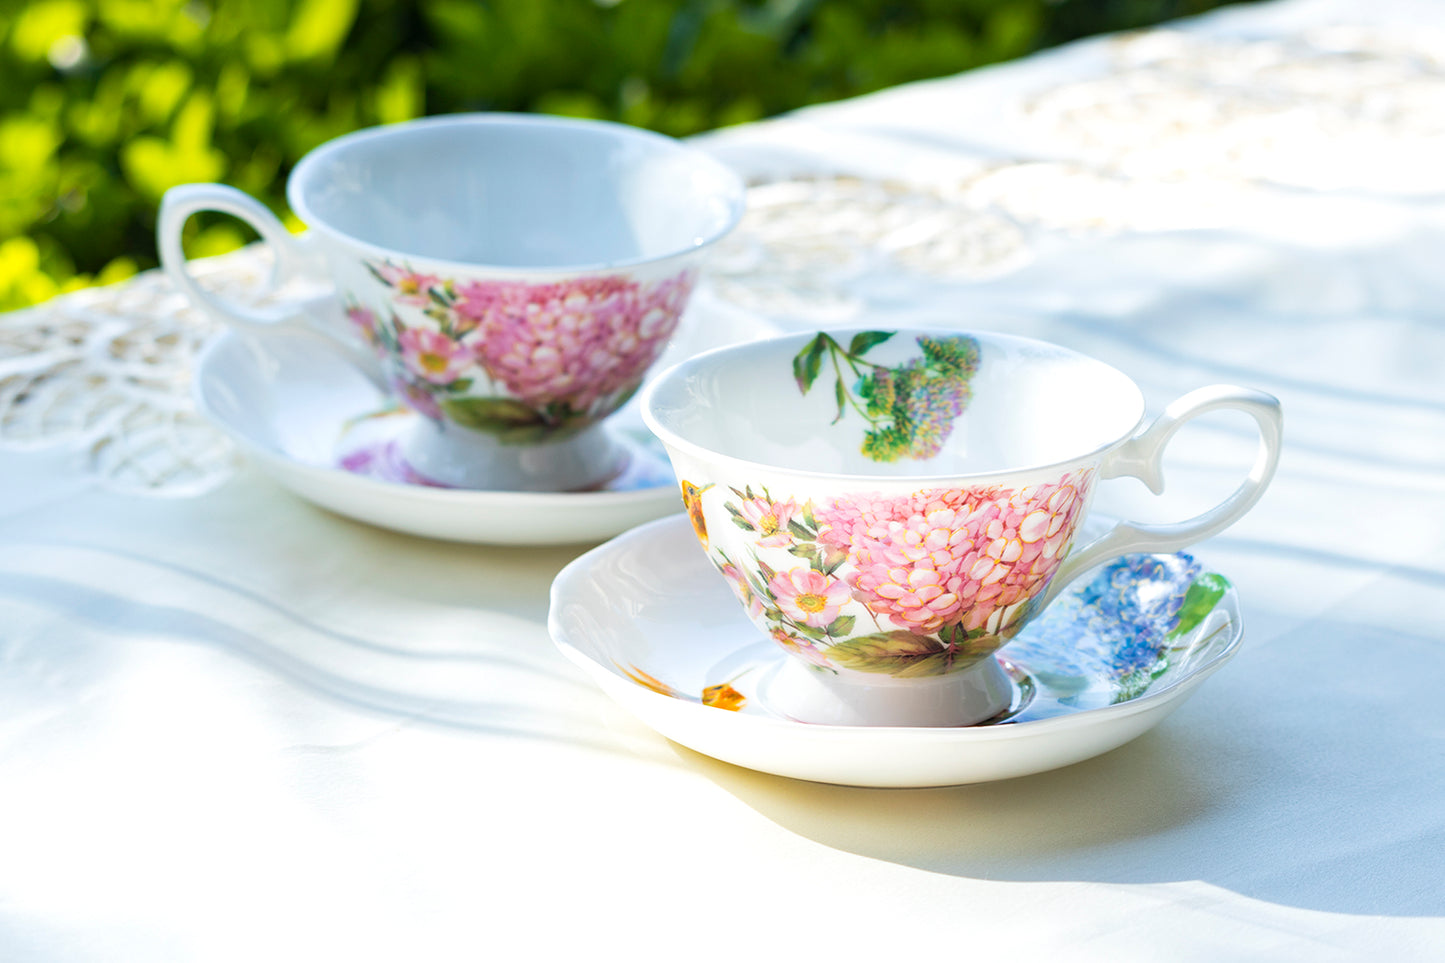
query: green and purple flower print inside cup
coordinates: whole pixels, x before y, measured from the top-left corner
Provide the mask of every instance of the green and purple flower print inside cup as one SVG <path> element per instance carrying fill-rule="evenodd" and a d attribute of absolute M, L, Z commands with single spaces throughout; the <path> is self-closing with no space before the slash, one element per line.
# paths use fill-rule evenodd
<path fill-rule="evenodd" d="M 304 157 L 288 179 L 288 200 L 309 231 L 294 237 L 258 202 L 233 188 L 212 184 L 185 185 L 166 193 L 158 225 L 160 256 L 169 275 L 192 299 L 228 324 L 263 331 L 276 325 L 302 325 L 327 335 L 420 416 L 402 441 L 402 457 L 420 477 L 454 487 L 514 490 L 571 490 L 596 486 L 618 471 L 622 454 L 600 423 L 630 398 L 671 337 L 692 292 L 702 251 L 733 228 L 743 210 L 744 189 L 736 176 L 709 156 L 669 138 L 617 124 L 523 115 L 452 115 L 366 130 L 332 140 Z M 188 218 L 201 210 L 226 212 L 249 222 L 276 251 L 278 282 L 295 276 L 325 280 L 324 294 L 269 307 L 248 307 L 223 301 L 196 284 L 186 270 L 180 235 Z"/>
<path fill-rule="evenodd" d="M 1282 414 L 1275 398 L 1254 390 L 1217 385 L 1187 393 L 1146 424 L 1141 390 L 1121 371 L 1061 346 L 999 334 L 932 330 L 824 331 L 728 347 L 694 357 L 659 376 L 643 393 L 644 418 L 668 449 L 698 540 L 758 628 L 791 656 L 769 683 L 769 703 L 799 721 L 852 725 L 955 726 L 983 722 L 1009 707 L 1014 691 L 995 654 L 1073 579 L 1098 564 L 1131 552 L 1173 552 L 1224 529 L 1253 507 L 1273 476 L 1279 453 Z M 1085 546 L 1074 543 L 1100 480 L 1129 474 L 1162 492 L 1161 459 L 1171 437 L 1187 420 L 1221 408 L 1250 414 L 1259 428 L 1259 452 L 1250 474 L 1231 496 L 1196 518 L 1168 526 L 1121 522 Z"/>

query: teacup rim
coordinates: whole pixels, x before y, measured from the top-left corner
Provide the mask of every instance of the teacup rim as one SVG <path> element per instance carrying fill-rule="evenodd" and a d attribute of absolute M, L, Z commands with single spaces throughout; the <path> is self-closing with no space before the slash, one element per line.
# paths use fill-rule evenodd
<path fill-rule="evenodd" d="M 287 177 L 286 196 L 292 211 L 307 227 L 346 245 L 393 262 L 408 264 L 424 263 L 440 270 L 531 277 L 559 277 L 604 272 L 663 263 L 695 254 L 716 243 L 734 229 L 746 211 L 746 185 L 739 174 L 723 162 L 695 146 L 664 134 L 615 121 L 499 111 L 441 114 L 363 128 L 328 140 L 304 154 Z M 729 208 L 727 221 L 698 243 L 659 254 L 594 262 L 540 266 L 521 266 L 478 261 L 464 261 L 414 254 L 366 241 L 326 223 L 305 201 L 301 185 L 310 172 L 331 155 L 361 143 L 393 137 L 421 128 L 482 125 L 538 126 L 607 129 L 623 137 L 646 141 L 685 152 L 705 167 L 710 167 L 730 184 L 724 196 Z"/>
<path fill-rule="evenodd" d="M 667 446 L 736 471 L 790 476 L 812 482 L 887 487 L 976 487 L 1044 473 L 1058 474 L 1094 463 L 1132 437 L 1146 421 L 1145 399 L 1136 381 L 1115 366 L 1058 342 L 993 331 L 959 328 L 872 325 L 829 328 L 825 332 L 835 336 L 866 331 L 890 330 L 896 333 L 931 334 L 952 334 L 1045 346 L 1068 353 L 1108 369 L 1124 379 L 1134 392 L 1137 415 L 1129 427 L 1108 441 L 1064 459 L 975 472 L 892 474 L 833 472 L 789 467 L 727 454 L 685 438 L 662 423 L 654 413 L 654 400 L 661 387 L 687 367 L 698 367 L 717 356 L 767 344 L 802 343 L 820 332 L 788 332 L 777 336 L 725 345 L 704 351 L 676 363 L 649 379 L 638 395 L 641 416 L 647 427 Z"/>

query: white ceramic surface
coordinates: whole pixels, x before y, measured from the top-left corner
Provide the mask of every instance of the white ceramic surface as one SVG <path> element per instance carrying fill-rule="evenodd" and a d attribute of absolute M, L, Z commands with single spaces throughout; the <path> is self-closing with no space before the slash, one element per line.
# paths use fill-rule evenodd
<path fill-rule="evenodd" d="M 741 180 L 712 157 L 670 138 L 621 124 L 529 115 L 464 113 L 363 130 L 329 141 L 302 158 L 287 181 L 290 206 L 312 230 L 296 238 L 256 200 L 224 184 L 190 184 L 167 191 L 156 228 L 162 264 L 182 291 L 221 320 L 248 330 L 307 325 L 377 360 L 358 362 L 393 386 L 401 402 L 422 415 L 404 442 L 413 463 L 431 479 L 455 488 L 560 491 L 594 486 L 610 476 L 620 453 L 597 425 L 629 399 L 669 341 L 696 284 L 700 254 L 740 219 L 745 197 Z M 195 283 L 187 271 L 180 239 L 189 216 L 206 210 L 232 214 L 254 227 L 276 252 L 277 279 L 299 277 L 333 284 L 321 298 L 340 309 L 323 311 L 317 298 L 251 307 L 225 301 Z"/>
<path fill-rule="evenodd" d="M 1173 552 L 1217 533 L 1244 515 L 1266 490 L 1279 458 L 1281 418 L 1278 400 L 1255 390 L 1218 385 L 1189 392 L 1146 423 L 1142 392 L 1123 372 L 1061 346 L 996 333 L 906 329 L 815 332 L 720 348 L 688 359 L 660 374 L 643 392 L 643 418 L 666 445 L 698 537 L 760 631 L 796 659 L 774 695 L 792 716 L 818 723 L 957 727 L 995 716 L 1007 698 L 988 660 L 1075 579 L 1100 563 L 1133 552 Z M 1100 480 L 1129 474 L 1162 492 L 1161 461 L 1172 436 L 1189 420 L 1220 408 L 1242 411 L 1258 426 L 1259 444 L 1252 470 L 1231 495 L 1194 518 L 1168 525 L 1119 524 L 1075 545 Z"/>
<path fill-rule="evenodd" d="M 770 704 L 768 687 L 786 657 L 752 627 L 697 545 L 685 518 L 667 518 L 637 528 L 585 554 L 565 568 L 553 583 L 549 628 L 558 647 L 616 701 L 662 735 L 699 752 L 743 767 L 806 780 L 869 787 L 925 787 L 1007 779 L 1072 764 L 1118 747 L 1157 724 L 1238 650 L 1244 632 L 1235 593 L 1226 586 L 1198 625 L 1171 642 L 1170 660 L 1145 682 L 1091 679 L 1089 669 L 1058 671 L 1074 662 L 1073 631 L 1101 613 L 1084 602 L 1050 611 L 1001 654 L 1014 681 L 1013 703 L 994 724 L 955 728 L 813 725 L 785 718 Z M 745 700 L 738 712 L 705 703 L 739 697 Z"/>
<path fill-rule="evenodd" d="M 640 426 L 631 432 L 613 429 L 632 458 L 625 473 L 600 490 L 574 493 L 484 491 L 447 489 L 372 477 L 339 467 L 342 456 L 358 445 L 393 439 L 415 414 L 403 411 L 377 417 L 395 403 L 325 340 L 305 331 L 280 330 L 257 334 L 226 331 L 205 349 L 196 367 L 194 395 L 201 411 L 283 486 L 324 508 L 364 522 L 405 533 L 446 540 L 504 545 L 539 545 L 595 542 L 682 508 L 667 461 Z M 622 425 L 631 420 L 624 411 L 616 417 Z"/>
<path fill-rule="evenodd" d="M 536 115 L 462 113 L 367 129 L 331 140 L 302 158 L 288 182 L 287 195 L 298 217 L 337 243 L 383 255 L 407 254 L 460 268 L 479 265 L 504 267 L 529 273 L 615 269 L 687 253 L 729 231 L 740 213 L 742 201 L 739 178 L 709 156 L 663 135 L 621 124 Z"/>

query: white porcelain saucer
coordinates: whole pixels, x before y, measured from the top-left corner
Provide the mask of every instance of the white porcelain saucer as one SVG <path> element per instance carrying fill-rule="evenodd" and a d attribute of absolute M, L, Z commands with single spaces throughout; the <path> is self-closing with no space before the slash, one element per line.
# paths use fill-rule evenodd
<path fill-rule="evenodd" d="M 768 682 L 787 656 L 752 627 L 726 583 L 701 552 L 686 517 L 678 516 L 641 526 L 577 558 L 554 581 L 548 629 L 561 650 L 616 700 L 659 733 L 698 752 L 748 768 L 813 781 L 872 787 L 942 786 L 1010 778 L 1075 763 L 1120 746 L 1154 726 L 1238 650 L 1243 632 L 1236 594 L 1225 579 L 1182 554 L 1130 556 L 1085 574 L 998 656 L 1016 688 L 1012 707 L 986 724 L 960 728 L 849 727 L 797 723 L 774 712 L 768 704 Z"/>
<path fill-rule="evenodd" d="M 618 411 L 606 424 L 631 454 L 626 469 L 598 491 L 545 493 L 448 489 L 427 485 L 394 457 L 393 440 L 416 415 L 402 410 L 327 339 L 301 330 L 279 330 L 259 335 L 225 331 L 199 357 L 193 391 L 199 409 L 282 485 L 320 506 L 357 520 L 405 533 L 455 541 L 513 545 L 571 544 L 600 541 L 640 524 L 683 509 L 680 494 L 666 456 L 632 410 Z"/>

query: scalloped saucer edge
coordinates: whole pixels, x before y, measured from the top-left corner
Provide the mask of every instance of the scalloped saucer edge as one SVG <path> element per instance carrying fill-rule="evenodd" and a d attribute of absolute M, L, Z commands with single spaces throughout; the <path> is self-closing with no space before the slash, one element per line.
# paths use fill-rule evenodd
<path fill-rule="evenodd" d="M 560 650 L 618 703 L 663 736 L 711 757 L 751 769 L 817 782 L 881 788 L 943 786 L 1012 778 L 1073 764 L 1121 746 L 1159 723 L 1239 649 L 1244 632 L 1237 595 L 1224 577 L 1210 572 L 1187 555 L 1133 556 L 1085 574 L 998 655 L 1017 688 L 1013 707 L 988 724 L 957 728 L 858 727 L 808 724 L 781 717 L 767 706 L 767 680 L 786 657 L 749 623 L 725 582 L 701 552 L 685 516 L 647 523 L 589 551 L 564 568 L 553 583 L 548 629 Z M 1192 608 L 1183 632 L 1185 606 Z"/>

